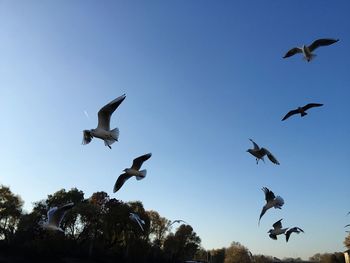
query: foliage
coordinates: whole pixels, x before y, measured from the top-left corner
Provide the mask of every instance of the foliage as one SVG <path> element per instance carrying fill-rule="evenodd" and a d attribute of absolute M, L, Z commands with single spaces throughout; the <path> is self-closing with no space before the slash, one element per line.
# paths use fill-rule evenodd
<path fill-rule="evenodd" d="M 344 254 L 339 252 L 334 252 L 336 253 L 326 253 L 322 254 L 318 253 L 310 257 L 310 261 L 314 262 L 327 263 L 345 263 Z"/>
<path fill-rule="evenodd" d="M 23 202 L 20 197 L 12 193 L 9 187 L 4 186 L 0 184 L 0 239 L 2 239 L 6 242 L 9 242 L 13 238 L 20 218 L 22 213 Z"/>
<path fill-rule="evenodd" d="M 247 248 L 237 242 L 233 242 L 230 247 L 227 248 L 225 254 L 225 258 L 224 263 L 251 263 L 252 261 L 252 259 Z"/>
<path fill-rule="evenodd" d="M 68 190 L 62 189 L 52 194 L 48 195 L 46 199 L 35 203 L 32 211 L 26 215 L 22 211 L 23 203 L 19 196 L 14 195 L 8 187 L 0 186 L 0 237 L 8 243 L 8 252 L 23 251 L 22 255 L 26 257 L 56 258 L 71 257 L 97 259 L 102 262 L 116 261 L 121 262 L 168 262 L 179 262 L 185 259 L 192 259 L 200 246 L 200 239 L 189 225 L 181 225 L 174 234 L 170 232 L 170 220 L 160 216 L 156 211 L 146 211 L 140 201 L 126 202 L 112 198 L 105 192 L 95 192 L 88 198 L 84 198 L 84 193 L 76 188 Z M 47 220 L 47 212 L 51 207 L 60 206 L 72 202 L 76 205 L 67 212 L 60 226 L 66 233 L 44 231 L 40 225 L 42 221 Z M 145 223 L 143 232 L 137 223 L 129 219 L 130 212 L 137 213 Z M 175 251 L 163 244 L 175 244 Z M 4 247 L 4 242 L 0 243 L 0 249 Z"/>

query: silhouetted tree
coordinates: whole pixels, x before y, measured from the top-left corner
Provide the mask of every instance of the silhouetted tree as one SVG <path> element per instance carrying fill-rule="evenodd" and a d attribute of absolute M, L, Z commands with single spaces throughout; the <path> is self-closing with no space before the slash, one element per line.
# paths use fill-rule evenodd
<path fill-rule="evenodd" d="M 0 188 L 0 239 L 2 239 L 8 243 L 14 236 L 19 221 L 22 213 L 22 209 L 23 203 L 22 199 L 18 196 L 12 193 L 9 187 L 1 185 Z"/>
<path fill-rule="evenodd" d="M 222 248 L 220 249 L 211 250 L 210 252 L 211 258 L 211 262 L 214 263 L 223 263 L 225 259 L 225 251 L 226 249 L 224 248 Z"/>
<path fill-rule="evenodd" d="M 154 245 L 160 248 L 161 247 L 163 246 L 166 235 L 166 234 L 169 230 L 169 228 L 171 221 L 165 218 L 160 216 L 158 212 L 151 210 L 152 211 L 147 211 L 147 214 L 150 220 L 150 238 L 153 244 Z"/>
<path fill-rule="evenodd" d="M 194 256 L 198 249 L 200 245 L 201 240 L 193 230 L 193 228 L 189 225 L 181 225 L 177 230 L 175 234 L 169 234 L 166 239 L 164 243 L 164 251 L 170 260 L 174 261 L 178 261 L 191 260 Z"/>
<path fill-rule="evenodd" d="M 273 262 L 273 258 L 271 256 L 259 255 L 254 255 L 253 258 L 254 258 L 254 262 L 257 263 L 271 263 Z"/>

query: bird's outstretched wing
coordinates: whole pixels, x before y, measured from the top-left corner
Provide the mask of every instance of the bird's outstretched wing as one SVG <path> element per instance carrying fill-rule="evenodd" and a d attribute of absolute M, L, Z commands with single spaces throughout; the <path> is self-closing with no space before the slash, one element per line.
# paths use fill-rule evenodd
<path fill-rule="evenodd" d="M 249 139 L 253 144 L 255 150 L 257 150 L 261 148 L 251 139 Z"/>
<path fill-rule="evenodd" d="M 285 58 L 286 58 L 294 55 L 298 53 L 302 53 L 302 49 L 297 47 L 291 49 L 282 57 Z"/>
<path fill-rule="evenodd" d="M 131 168 L 137 170 L 139 170 L 141 167 L 143 163 L 144 162 L 149 159 L 152 155 L 153 154 L 149 153 L 138 157 L 133 160 L 133 163 Z"/>
<path fill-rule="evenodd" d="M 262 217 L 266 212 L 267 210 L 265 205 L 262 209 L 262 210 L 259 217 L 258 224 L 259 226 L 260 222 L 260 221 Z"/>
<path fill-rule="evenodd" d="M 265 194 L 265 198 L 266 202 L 269 202 L 275 199 L 275 194 L 270 190 L 266 187 L 263 187 L 262 190 Z"/>
<path fill-rule="evenodd" d="M 339 39 L 319 39 L 317 40 L 316 40 L 308 47 L 311 52 L 313 51 L 317 48 L 321 46 L 327 46 L 335 43 L 339 41 Z"/>
<path fill-rule="evenodd" d="M 272 155 L 273 154 L 269 152 L 266 148 L 262 148 L 262 150 L 264 150 L 266 154 L 270 161 L 277 165 L 281 165 L 280 164 L 276 158 Z"/>
<path fill-rule="evenodd" d="M 318 107 L 323 106 L 323 104 L 315 103 L 310 103 L 302 107 L 305 112 L 307 110 L 314 107 Z"/>
<path fill-rule="evenodd" d="M 117 98 L 110 102 L 99 110 L 98 115 L 98 128 L 100 128 L 109 131 L 110 129 L 110 118 L 113 113 L 123 101 L 126 97 L 126 96 L 124 93 L 123 95 Z"/>
<path fill-rule="evenodd" d="M 71 209 L 74 205 L 74 203 L 69 203 L 67 204 L 62 206 L 58 208 L 56 207 L 51 208 L 48 212 L 48 223 L 55 226 L 59 227 L 59 226 L 63 219 L 66 212 Z"/>
<path fill-rule="evenodd" d="M 276 229 L 281 229 L 282 227 L 282 223 L 280 222 L 284 219 L 281 219 L 279 220 L 273 224 L 273 228 Z"/>
<path fill-rule="evenodd" d="M 88 130 L 84 130 L 83 133 L 83 139 L 82 144 L 85 145 L 90 143 L 93 137 L 91 134 L 92 133 Z"/>
<path fill-rule="evenodd" d="M 286 235 L 286 241 L 287 243 L 291 234 L 292 233 L 294 232 L 298 234 L 301 232 L 305 233 L 304 232 L 301 228 L 297 227 L 292 227 L 294 228 L 291 228 L 288 230 L 287 231 L 285 235 Z"/>
<path fill-rule="evenodd" d="M 297 114 L 300 112 L 297 110 L 292 110 L 290 111 L 283 117 L 282 121 L 286 120 L 287 119 L 293 115 Z"/>
<path fill-rule="evenodd" d="M 130 213 L 130 219 L 132 219 L 132 220 L 137 222 L 143 232 L 144 230 L 142 226 L 142 224 L 146 224 L 145 223 L 144 221 L 140 219 L 139 215 L 138 215 L 134 213 Z"/>
<path fill-rule="evenodd" d="M 183 220 L 174 220 L 170 225 L 170 226 L 174 224 L 175 223 L 179 223 L 184 222 L 182 223 L 186 224 L 188 223 Z"/>
<path fill-rule="evenodd" d="M 126 181 L 132 176 L 127 174 L 128 173 L 124 173 L 120 175 L 117 180 L 114 186 L 113 191 L 114 193 L 118 191 L 123 185 L 125 182 Z"/>

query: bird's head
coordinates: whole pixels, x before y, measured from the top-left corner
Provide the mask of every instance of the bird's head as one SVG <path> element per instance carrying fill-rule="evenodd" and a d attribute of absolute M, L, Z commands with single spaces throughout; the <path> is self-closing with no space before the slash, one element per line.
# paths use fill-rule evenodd
<path fill-rule="evenodd" d="M 271 229 L 266 233 L 272 233 L 273 229 Z"/>
<path fill-rule="evenodd" d="M 251 153 L 252 153 L 252 149 L 248 149 L 248 150 L 245 151 Z"/>

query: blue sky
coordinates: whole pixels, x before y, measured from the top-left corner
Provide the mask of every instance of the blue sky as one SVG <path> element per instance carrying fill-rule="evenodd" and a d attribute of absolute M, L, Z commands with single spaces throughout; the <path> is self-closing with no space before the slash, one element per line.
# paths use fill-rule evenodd
<path fill-rule="evenodd" d="M 285 257 L 289 256 L 306 258 L 318 252 L 344 251 L 343 241 L 346 235 L 343 226 L 350 221 L 346 214 L 350 209 L 348 203 L 350 130 L 348 101 L 350 96 L 349 53 L 347 48 L 350 42 L 349 19 L 350 3 L 345 0 L 334 2 L 324 1 L 270 1 L 192 1 L 0 1 L 0 112 L 2 123 L 0 131 L 1 149 L 0 183 L 8 186 L 25 200 L 25 209 L 30 212 L 33 203 L 60 189 L 76 187 L 84 191 L 87 197 L 97 191 L 106 191 L 110 196 L 126 201 L 141 200 L 147 210 L 156 210 L 168 219 L 182 218 L 192 225 L 207 249 L 229 246 L 232 241 L 239 241 L 254 253 Z M 103 105 L 124 93 L 128 96 L 112 117 L 111 126 L 120 128 L 120 139 L 110 151 L 98 138 L 86 146 L 81 145 L 82 130 L 94 128 L 97 123 L 97 112 Z M 122 170 L 131 165 L 132 158 L 151 151 L 154 155 L 144 166 L 149 171 L 144 181 L 129 180 L 117 194 L 112 193 L 113 184 Z M 316 50 L 317 57 L 310 63 L 303 61 L 300 55 L 283 60 L 282 56 L 289 48 L 311 43 L 314 39 L 327 37 L 341 39 L 334 45 Z M 282 218 L 285 226 L 300 226 L 306 234 L 292 236 L 288 244 L 281 238 L 277 241 L 271 240 L 266 233 L 274 222 Z M 249 137 L 275 154 L 282 165 L 276 166 L 268 162 L 256 165 L 253 157 L 245 152 L 251 145 Z M 261 189 L 264 185 L 286 200 L 282 210 L 269 210 L 257 226 L 258 217 L 265 200 Z M 285 122 L 280 121 L 287 111 L 309 102 L 324 103 L 324 107 L 311 110 L 306 118 L 294 117 Z"/>

